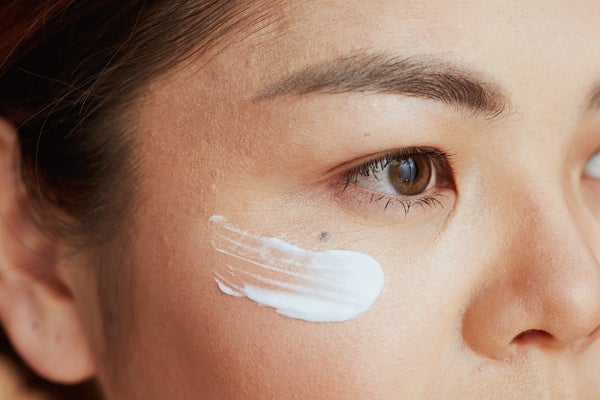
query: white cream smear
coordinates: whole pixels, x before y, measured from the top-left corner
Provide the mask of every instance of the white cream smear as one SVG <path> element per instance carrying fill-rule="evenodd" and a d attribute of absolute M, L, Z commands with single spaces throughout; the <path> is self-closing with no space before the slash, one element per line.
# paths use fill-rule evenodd
<path fill-rule="evenodd" d="M 312 251 L 289 244 L 276 238 L 259 237 L 235 228 L 229 224 L 223 216 L 216 215 L 209 218 L 212 231 L 212 243 L 215 250 L 224 256 L 224 265 L 214 272 L 214 279 L 222 292 L 232 296 L 245 297 L 260 305 L 274 308 L 279 314 L 289 317 L 314 322 L 337 322 L 349 320 L 368 310 L 378 297 L 384 285 L 384 275 L 381 267 L 373 257 L 363 253 L 345 250 L 330 250 L 319 252 Z"/>

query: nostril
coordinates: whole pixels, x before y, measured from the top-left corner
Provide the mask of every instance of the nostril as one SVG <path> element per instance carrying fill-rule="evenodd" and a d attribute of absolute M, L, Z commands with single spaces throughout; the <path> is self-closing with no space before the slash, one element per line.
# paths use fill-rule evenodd
<path fill-rule="evenodd" d="M 527 330 L 520 333 L 513 338 L 512 343 L 521 344 L 525 344 L 534 341 L 545 341 L 554 337 L 551 334 L 543 330 L 531 329 L 532 330 Z"/>

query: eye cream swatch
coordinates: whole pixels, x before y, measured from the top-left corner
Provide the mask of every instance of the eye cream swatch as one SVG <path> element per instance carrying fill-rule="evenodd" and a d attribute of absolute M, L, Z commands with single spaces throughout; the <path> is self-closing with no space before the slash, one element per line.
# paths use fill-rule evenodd
<path fill-rule="evenodd" d="M 214 272 L 214 279 L 222 292 L 232 296 L 245 297 L 263 306 L 272 307 L 281 315 L 313 322 L 336 322 L 349 320 L 366 311 L 378 297 L 384 285 L 384 274 L 376 260 L 370 256 L 359 252 L 343 250 L 329 250 L 321 252 L 310 251 L 284 242 L 276 238 L 259 237 L 235 228 L 229 224 L 223 216 L 216 215 L 209 218 L 212 233 L 212 243 L 216 251 L 223 255 L 224 265 Z"/>

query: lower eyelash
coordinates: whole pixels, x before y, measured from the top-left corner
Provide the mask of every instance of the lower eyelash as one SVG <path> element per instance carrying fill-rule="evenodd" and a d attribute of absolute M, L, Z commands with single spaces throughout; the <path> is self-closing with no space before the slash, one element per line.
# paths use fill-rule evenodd
<path fill-rule="evenodd" d="M 424 211 L 438 207 L 444 209 L 444 205 L 441 200 L 445 198 L 447 193 L 441 190 L 437 190 L 424 196 L 417 196 L 410 198 L 406 198 L 377 193 L 368 193 L 359 185 L 355 181 L 352 176 L 344 175 L 339 178 L 337 182 L 342 186 L 341 193 L 355 197 L 361 202 L 366 203 L 378 203 L 382 205 L 384 211 L 388 211 L 391 207 L 399 206 L 406 216 L 410 211 L 416 207 L 420 207 Z M 362 193 L 346 193 L 350 191 L 354 191 L 353 187 L 361 188 Z"/>
<path fill-rule="evenodd" d="M 390 206 L 396 204 L 400 205 L 406 216 L 410 211 L 410 210 L 416 206 L 420 206 L 424 210 L 438 207 L 444 208 L 443 203 L 438 199 L 446 196 L 442 193 L 435 193 L 437 194 L 411 199 L 396 198 L 384 195 L 371 194 L 370 203 L 382 202 L 384 211 L 387 211 Z"/>

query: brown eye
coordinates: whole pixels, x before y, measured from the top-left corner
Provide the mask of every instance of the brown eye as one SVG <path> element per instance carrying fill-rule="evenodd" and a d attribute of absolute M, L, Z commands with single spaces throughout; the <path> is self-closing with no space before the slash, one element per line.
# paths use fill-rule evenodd
<path fill-rule="evenodd" d="M 408 196 L 412 196 L 417 195 L 425 191 L 431 183 L 432 175 L 432 164 L 429 156 L 424 154 L 413 154 L 391 162 L 387 169 L 388 177 L 391 185 L 398 194 Z"/>
<path fill-rule="evenodd" d="M 352 183 L 370 191 L 375 199 L 387 198 L 396 200 L 405 198 L 416 201 L 420 200 L 420 195 L 431 191 L 436 192 L 432 189 L 450 189 L 454 187 L 451 169 L 448 163 L 446 154 L 430 148 L 413 148 L 409 149 L 402 149 L 394 153 L 389 153 L 361 165 L 351 170 L 341 177 L 348 183 Z M 378 193 L 382 197 L 377 197 Z"/>

